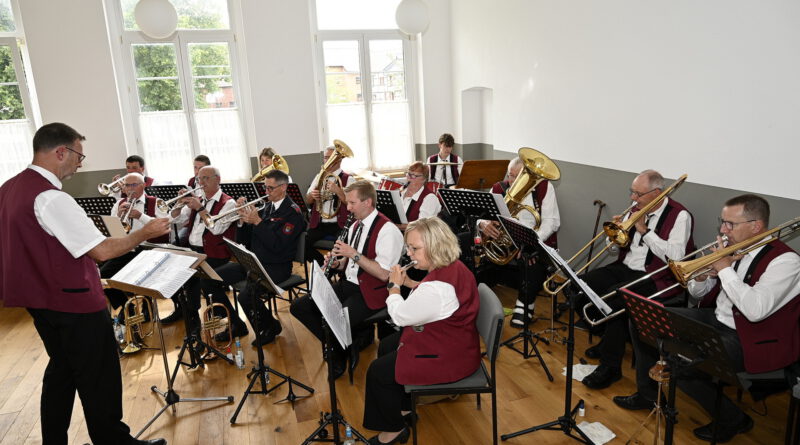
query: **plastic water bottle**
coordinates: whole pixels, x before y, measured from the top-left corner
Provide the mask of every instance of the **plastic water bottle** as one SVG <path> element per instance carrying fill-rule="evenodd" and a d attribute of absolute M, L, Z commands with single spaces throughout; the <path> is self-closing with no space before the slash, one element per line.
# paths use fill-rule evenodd
<path fill-rule="evenodd" d="M 244 353 L 241 347 L 240 341 L 238 337 L 237 338 L 235 343 L 236 349 L 236 356 L 235 360 L 236 366 L 240 369 L 244 369 Z"/>
<path fill-rule="evenodd" d="M 113 328 L 115 337 L 120 344 L 124 343 L 125 337 L 125 335 L 124 326 L 120 324 L 117 318 L 114 318 Z"/>
<path fill-rule="evenodd" d="M 230 347 L 227 347 L 226 356 L 231 362 L 235 362 L 234 357 Z"/>
<path fill-rule="evenodd" d="M 353 437 L 352 431 L 350 426 L 347 426 L 345 432 L 345 439 L 343 443 L 343 445 L 354 445 L 355 441 Z"/>
<path fill-rule="evenodd" d="M 578 416 L 580 417 L 584 417 L 585 415 L 585 404 L 583 400 L 581 400 L 578 405 Z"/>

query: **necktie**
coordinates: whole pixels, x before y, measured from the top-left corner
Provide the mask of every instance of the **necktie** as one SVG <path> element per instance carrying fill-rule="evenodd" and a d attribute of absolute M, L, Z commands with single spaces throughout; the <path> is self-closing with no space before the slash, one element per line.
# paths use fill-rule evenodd
<path fill-rule="evenodd" d="M 653 214 L 650 214 L 646 216 L 645 221 L 645 226 L 648 226 L 649 229 L 649 221 L 652 215 Z M 640 238 L 639 242 L 639 246 L 640 246 L 644 245 L 643 235 L 641 235 Z M 645 234 L 647 233 L 646 231 Z"/>
<path fill-rule="evenodd" d="M 362 231 L 363 223 L 362 225 L 361 221 L 356 221 L 356 226 L 354 230 L 353 237 L 352 236 L 351 241 L 350 246 L 359 251 L 358 247 L 358 243 L 359 244 Z"/>

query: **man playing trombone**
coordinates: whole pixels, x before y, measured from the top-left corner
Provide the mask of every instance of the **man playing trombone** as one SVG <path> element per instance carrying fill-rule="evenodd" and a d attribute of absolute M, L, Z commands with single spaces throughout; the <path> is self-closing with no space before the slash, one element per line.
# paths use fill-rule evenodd
<path fill-rule="evenodd" d="M 784 368 L 797 361 L 800 354 L 800 323 L 800 256 L 776 236 L 766 233 L 769 221 L 769 204 L 759 196 L 748 194 L 729 199 L 722 208 L 719 233 L 727 237 L 727 243 L 733 254 L 726 254 L 718 248 L 708 256 L 708 261 L 714 260 L 709 269 L 696 269 L 694 274 L 682 277 L 690 280 L 687 287 L 693 302 L 699 302 L 700 309 L 688 308 L 672 308 L 681 315 L 701 321 L 713 327 L 720 335 L 727 352 L 738 372 L 762 373 Z M 656 361 L 656 351 L 639 341 L 636 332 L 631 333 L 636 356 L 637 392 L 630 396 L 613 398 L 616 404 L 626 409 L 651 409 L 657 392 L 648 377 L 648 370 Z M 717 440 L 720 444 L 729 441 L 737 434 L 746 432 L 752 428 L 753 420 L 728 398 L 723 395 L 721 400 Z M 708 375 L 697 372 L 689 376 L 678 379 L 678 387 L 702 406 L 712 416 L 714 412 L 717 387 Z M 712 441 L 712 423 L 693 430 L 699 439 Z M 718 237 L 718 245 L 724 245 L 722 238 Z M 769 242 L 762 245 L 756 243 L 765 240 Z"/>
<path fill-rule="evenodd" d="M 640 209 L 652 205 L 648 215 L 641 215 L 635 223 L 634 234 L 628 247 L 620 249 L 619 258 L 616 262 L 587 272 L 582 279 L 599 295 L 604 295 L 663 266 L 668 259 L 679 260 L 695 248 L 692 237 L 693 217 L 684 206 L 664 196 L 661 203 L 652 204 L 661 194 L 665 187 L 664 178 L 656 170 L 645 170 L 633 180 L 630 191 L 630 197 L 635 203 L 630 214 L 614 216 L 614 222 L 618 223 L 626 220 Z M 628 332 L 627 316 L 623 315 L 611 319 L 605 323 L 605 330 L 600 344 L 586 350 L 586 357 L 600 359 L 600 363 L 594 372 L 585 377 L 582 382 L 585 386 L 595 389 L 606 388 L 622 377 L 621 368 Z M 645 296 L 676 282 L 673 277 L 666 271 L 636 284 L 633 290 Z M 606 302 L 616 311 L 625 305 L 620 297 L 615 296 Z"/>

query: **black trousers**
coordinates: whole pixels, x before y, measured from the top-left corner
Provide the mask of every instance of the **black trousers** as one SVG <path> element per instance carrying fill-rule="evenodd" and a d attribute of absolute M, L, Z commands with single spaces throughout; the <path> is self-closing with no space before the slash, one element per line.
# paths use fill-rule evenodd
<path fill-rule="evenodd" d="M 307 231 L 305 248 L 306 249 L 305 258 L 307 262 L 315 261 L 322 265 L 324 257 L 314 246 L 316 242 L 321 240 L 328 236 L 337 237 L 342 230 L 336 222 L 328 223 L 320 222 L 316 228 L 310 229 Z"/>
<path fill-rule="evenodd" d="M 405 391 L 403 386 L 395 381 L 395 368 L 397 357 L 397 351 L 400 340 L 401 332 L 397 332 L 383 339 L 380 343 L 378 351 L 378 356 L 369 366 L 366 377 L 365 402 L 363 426 L 371 430 L 392 432 L 399 431 L 405 427 L 404 419 L 400 411 L 409 411 L 411 407 L 411 398 Z"/>
<path fill-rule="evenodd" d="M 744 372 L 743 355 L 739 338 L 735 330 L 728 327 L 717 320 L 713 309 L 670 308 L 681 315 L 711 325 L 720 335 L 723 345 L 735 368 L 735 372 Z M 678 388 L 700 404 L 711 418 L 714 414 L 714 409 L 716 400 L 717 386 L 712 380 L 712 376 L 696 370 L 690 370 L 677 379 Z M 650 400 L 656 400 L 657 388 L 648 375 L 649 370 L 655 363 L 658 358 L 658 353 L 656 349 L 641 341 L 635 328 L 631 323 L 631 334 L 634 350 L 637 358 L 636 365 L 636 375 L 637 391 Z M 732 427 L 741 422 L 745 413 L 723 393 L 718 418 L 722 428 Z"/>
<path fill-rule="evenodd" d="M 128 444 L 133 442 L 129 428 L 122 420 L 122 386 L 117 344 L 114 335 L 108 310 L 84 314 L 60 312 L 42 309 L 27 309 L 34 321 L 35 326 L 50 359 L 44 373 L 41 397 L 41 422 L 43 445 L 66 445 L 76 390 L 80 397 L 90 438 L 94 444 Z"/>
<path fill-rule="evenodd" d="M 343 278 L 333 288 L 343 306 L 348 308 L 351 329 L 355 338 L 359 330 L 367 328 L 363 325 L 364 320 L 377 313 L 380 309 L 374 310 L 369 308 L 365 302 L 358 286 Z M 293 300 L 290 309 L 291 314 L 297 319 L 313 334 L 322 342 L 324 342 L 324 330 L 322 326 L 323 316 L 309 294 Z M 336 351 L 342 352 L 340 344 L 334 341 Z"/>
<path fill-rule="evenodd" d="M 628 332 L 628 315 L 624 313 L 604 323 L 604 331 L 600 347 L 601 356 L 600 363 L 607 366 L 620 368 L 623 360 Z M 620 262 L 595 269 L 585 274 L 583 279 L 600 297 L 646 274 L 645 272 L 632 270 Z M 651 280 L 647 279 L 631 287 L 631 290 L 645 296 L 654 293 L 656 289 L 655 283 Z M 622 297 L 618 294 L 605 300 L 614 312 L 625 307 Z M 583 303 L 575 309 L 582 310 Z M 584 303 L 588 303 L 588 297 Z"/>

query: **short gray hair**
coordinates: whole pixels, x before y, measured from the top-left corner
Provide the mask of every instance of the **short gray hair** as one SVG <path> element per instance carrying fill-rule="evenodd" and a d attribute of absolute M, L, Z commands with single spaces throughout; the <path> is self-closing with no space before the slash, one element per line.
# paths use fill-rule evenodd
<path fill-rule="evenodd" d="M 645 176 L 648 180 L 649 185 L 651 189 L 659 189 L 663 190 L 665 187 L 665 181 L 663 176 L 656 170 L 649 169 L 641 172 L 638 176 Z"/>

